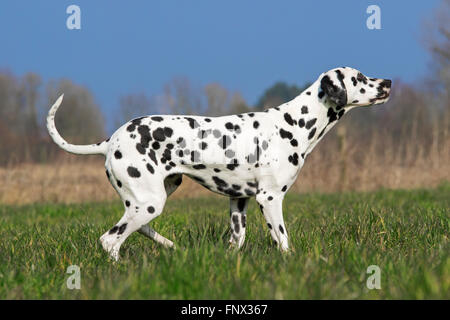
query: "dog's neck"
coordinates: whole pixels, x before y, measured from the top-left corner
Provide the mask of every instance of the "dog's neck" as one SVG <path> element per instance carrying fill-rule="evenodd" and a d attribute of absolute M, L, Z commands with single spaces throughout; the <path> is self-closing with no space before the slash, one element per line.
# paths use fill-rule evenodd
<path fill-rule="evenodd" d="M 294 136 L 306 136 L 306 144 L 305 156 L 312 151 L 315 146 L 323 137 L 341 118 L 348 110 L 348 108 L 340 107 L 328 100 L 326 96 L 321 94 L 320 83 L 321 82 L 317 81 L 292 100 L 278 107 L 284 118 L 286 112 L 295 120 L 294 129 Z M 306 126 L 307 120 L 317 119 L 314 124 L 308 129 Z M 308 135 L 315 127 L 315 135 L 310 139 L 308 139 Z M 301 118 L 305 122 L 305 126 L 300 126 Z"/>

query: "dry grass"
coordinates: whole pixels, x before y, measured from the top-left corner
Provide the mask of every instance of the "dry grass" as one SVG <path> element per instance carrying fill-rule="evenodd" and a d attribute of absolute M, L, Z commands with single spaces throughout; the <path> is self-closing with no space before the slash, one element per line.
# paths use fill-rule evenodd
<path fill-rule="evenodd" d="M 337 131 L 336 139 L 325 140 L 308 158 L 297 181 L 291 190 L 301 193 L 309 192 L 364 191 L 369 191 L 381 188 L 401 189 L 410 189 L 422 187 L 434 187 L 445 181 L 450 181 L 450 140 L 446 134 L 425 149 L 419 145 L 398 143 L 379 136 L 374 137 L 369 144 L 353 143 L 347 140 L 344 126 Z M 118 198 L 114 190 L 107 181 L 101 157 L 79 157 L 67 155 L 57 162 L 49 164 L 24 164 L 12 167 L 0 168 L 0 203 L 11 204 L 26 204 L 38 202 L 69 203 L 110 201 Z M 183 183 L 173 196 L 187 198 L 214 194 L 187 178 L 185 178 Z"/>

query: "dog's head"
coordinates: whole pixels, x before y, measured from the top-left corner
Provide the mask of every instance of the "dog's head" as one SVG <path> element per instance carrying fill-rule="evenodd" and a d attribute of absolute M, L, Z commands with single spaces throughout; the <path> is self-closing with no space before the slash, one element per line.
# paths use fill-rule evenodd
<path fill-rule="evenodd" d="M 355 69 L 347 67 L 343 67 L 330 70 L 319 77 L 320 86 L 318 95 L 320 99 L 327 99 L 335 104 L 338 109 L 348 106 L 367 106 L 385 103 L 389 98 L 391 84 L 391 80 L 376 78 L 369 78 L 365 76 L 359 71 Z"/>

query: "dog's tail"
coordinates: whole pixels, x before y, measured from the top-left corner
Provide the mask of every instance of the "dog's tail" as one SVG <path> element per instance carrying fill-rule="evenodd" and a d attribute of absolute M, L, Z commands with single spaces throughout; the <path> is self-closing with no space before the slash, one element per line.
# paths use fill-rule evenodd
<path fill-rule="evenodd" d="M 68 152 L 76 154 L 101 154 L 106 155 L 108 148 L 108 140 L 96 144 L 90 145 L 77 145 L 69 144 L 59 133 L 56 128 L 54 118 L 55 118 L 55 114 L 61 104 L 64 95 L 62 94 L 56 101 L 49 111 L 47 117 L 47 128 L 50 135 L 53 140 L 59 147 Z"/>

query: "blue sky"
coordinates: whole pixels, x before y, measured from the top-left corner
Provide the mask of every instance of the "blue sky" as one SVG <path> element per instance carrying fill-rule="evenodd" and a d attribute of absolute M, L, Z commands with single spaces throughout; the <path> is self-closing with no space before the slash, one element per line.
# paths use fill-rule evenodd
<path fill-rule="evenodd" d="M 313 80 L 322 72 L 337 66 L 352 66 L 371 76 L 401 79 L 410 83 L 425 75 L 430 58 L 420 42 L 423 20 L 429 17 L 439 1 L 391 1 L 293 1 L 177 0 L 118 1 L 56 0 L 25 1 L 19 0 L 2 0 L 0 4 L 0 32 L 1 38 L 0 67 L 19 75 L 32 71 L 40 74 L 46 80 L 65 77 L 90 88 L 106 113 L 116 107 L 120 96 L 129 93 L 144 92 L 150 95 L 160 93 L 167 81 L 176 76 L 186 76 L 197 86 L 216 81 L 231 90 L 239 90 L 250 104 L 254 104 L 261 93 L 276 81 L 280 80 L 300 85 Z M 67 30 L 66 25 L 66 9 L 71 3 L 81 7 L 81 30 Z M 381 30 L 366 29 L 366 7 L 375 3 L 381 7 Z"/>

